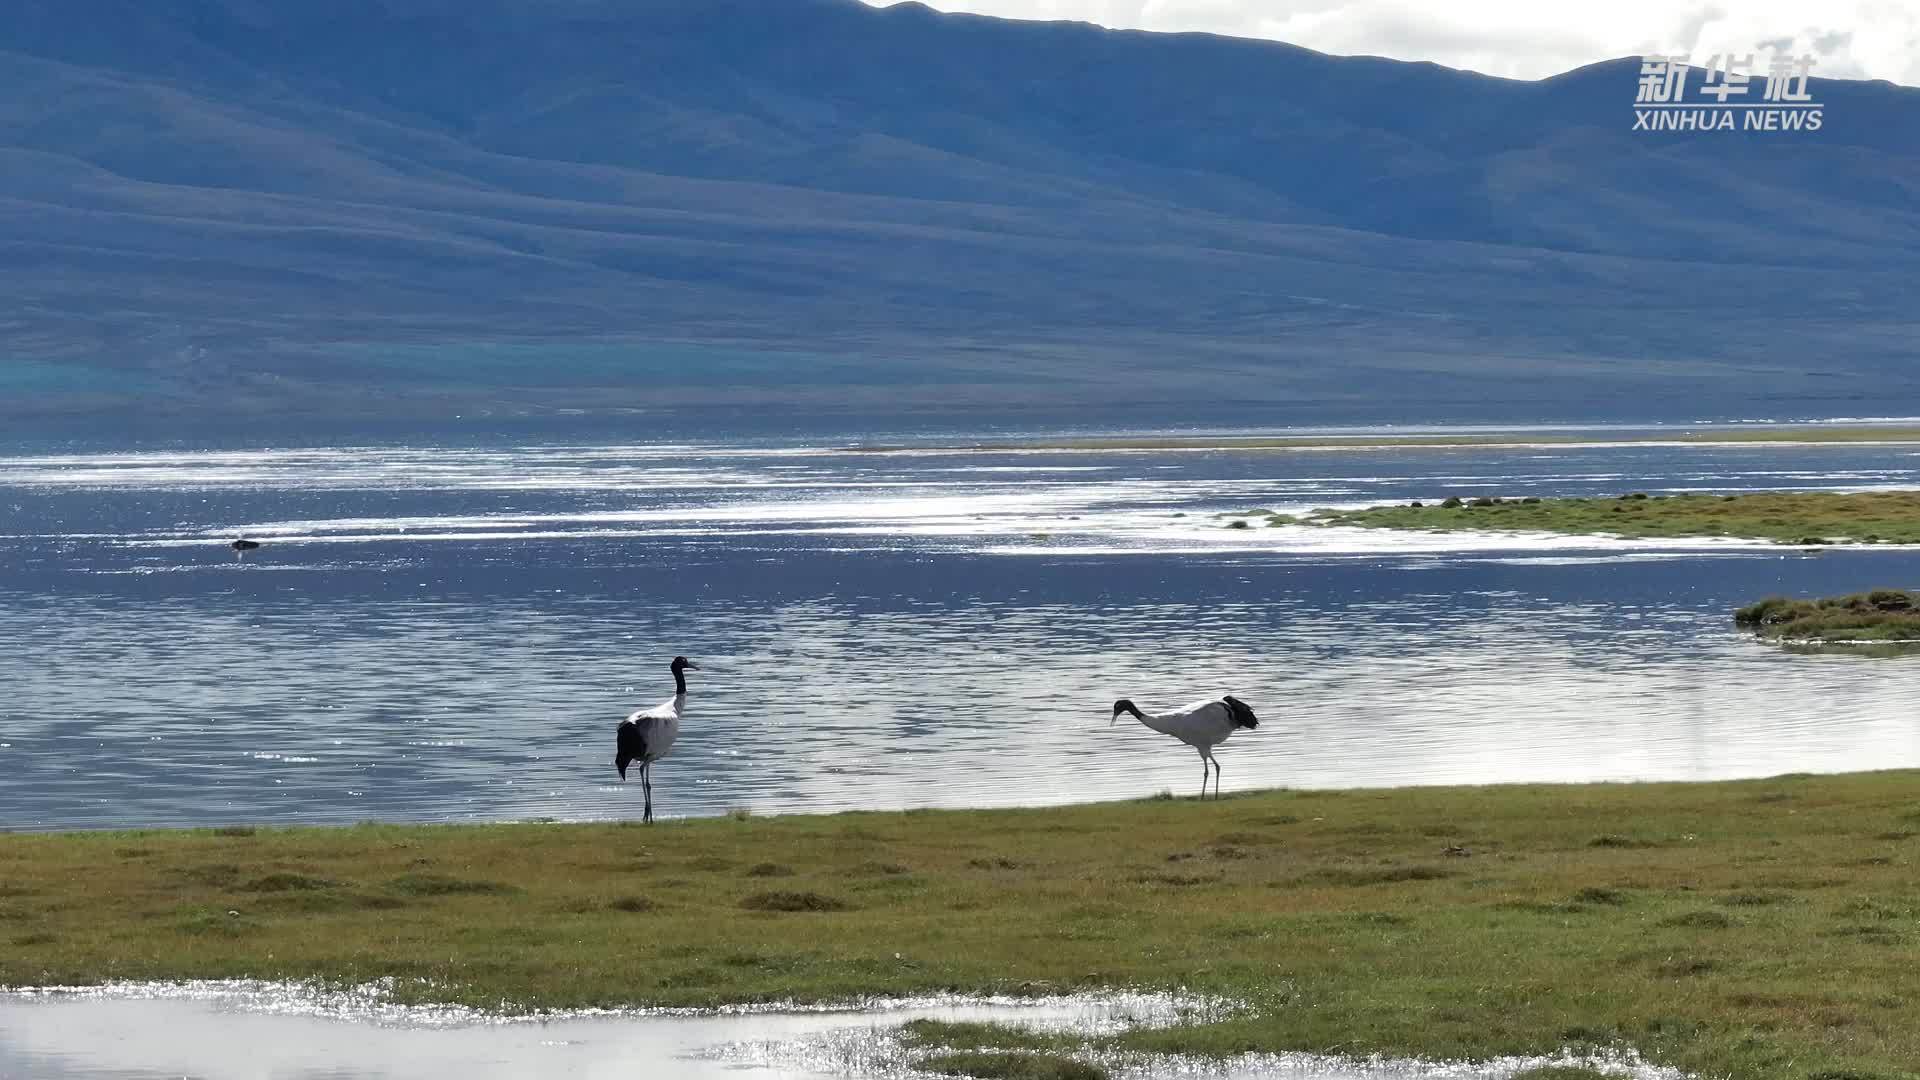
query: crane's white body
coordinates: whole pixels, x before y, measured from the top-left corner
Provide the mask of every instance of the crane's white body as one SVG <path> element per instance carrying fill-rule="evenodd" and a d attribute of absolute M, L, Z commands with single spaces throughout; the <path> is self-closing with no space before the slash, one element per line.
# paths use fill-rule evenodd
<path fill-rule="evenodd" d="M 623 781 L 630 763 L 638 761 L 644 795 L 644 820 L 650 822 L 652 818 L 650 765 L 668 755 L 676 742 L 687 697 L 683 669 L 698 669 L 683 657 L 676 657 L 670 668 L 674 677 L 676 691 L 672 698 L 653 708 L 632 712 L 617 728 L 615 765 Z"/>
<path fill-rule="evenodd" d="M 676 693 L 671 699 L 652 708 L 633 712 L 622 722 L 622 727 L 633 725 L 645 748 L 638 758 L 644 765 L 668 756 L 677 737 L 686 697 L 685 693 Z"/>
<path fill-rule="evenodd" d="M 1144 713 L 1139 719 L 1148 728 L 1172 736 L 1189 745 L 1206 751 L 1227 740 L 1232 734 L 1236 726 L 1231 711 L 1221 699 L 1214 698 L 1192 703 L 1180 709 L 1161 713 Z"/>
<path fill-rule="evenodd" d="M 1123 712 L 1131 714 L 1149 729 L 1171 736 L 1195 748 L 1203 762 L 1202 798 L 1205 794 L 1208 771 L 1211 767 L 1217 798 L 1219 793 L 1220 764 L 1213 756 L 1213 748 L 1227 740 L 1238 727 L 1251 729 L 1257 726 L 1257 719 L 1248 705 L 1229 695 L 1195 702 L 1183 708 L 1165 712 L 1148 713 L 1138 709 L 1130 700 L 1124 699 L 1115 703 L 1114 717 L 1116 721 Z"/>

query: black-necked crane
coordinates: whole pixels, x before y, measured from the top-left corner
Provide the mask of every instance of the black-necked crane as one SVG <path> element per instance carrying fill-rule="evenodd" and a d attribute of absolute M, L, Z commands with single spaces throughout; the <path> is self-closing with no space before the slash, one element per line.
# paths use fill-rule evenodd
<path fill-rule="evenodd" d="M 1203 781 L 1201 797 L 1205 797 L 1208 766 L 1212 766 L 1215 796 L 1219 797 L 1219 764 L 1213 754 L 1213 747 L 1223 742 L 1239 728 L 1257 728 L 1257 718 L 1249 706 L 1230 694 L 1219 698 L 1198 702 L 1181 709 L 1162 713 L 1143 713 L 1129 698 L 1115 701 L 1110 726 L 1124 713 L 1132 715 L 1148 728 L 1174 737 L 1196 749 L 1203 760 Z"/>
<path fill-rule="evenodd" d="M 669 666 L 676 684 L 673 698 L 653 708 L 633 712 L 617 728 L 615 765 L 623 781 L 630 763 L 639 761 L 644 797 L 644 822 L 653 821 L 650 778 L 650 765 L 669 753 L 676 739 L 684 712 L 687 690 L 683 671 L 698 668 L 683 656 L 675 656 Z"/>

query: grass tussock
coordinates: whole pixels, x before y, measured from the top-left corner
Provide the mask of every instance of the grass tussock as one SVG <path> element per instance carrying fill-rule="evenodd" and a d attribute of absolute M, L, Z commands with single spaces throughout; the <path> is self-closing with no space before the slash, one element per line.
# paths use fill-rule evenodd
<path fill-rule="evenodd" d="M 242 891 L 262 893 L 323 890 L 333 888 L 339 883 L 332 880 L 299 873 L 278 872 L 256 877 L 236 887 Z"/>
<path fill-rule="evenodd" d="M 1659 920 L 1659 926 L 1696 930 L 1713 930 L 1726 929 L 1736 925 L 1735 920 L 1723 912 L 1711 910 L 1699 910 L 1675 914 Z"/>
<path fill-rule="evenodd" d="M 1110 1073 L 1099 1065 L 1060 1056 L 1019 1051 L 964 1051 L 937 1054 L 915 1063 L 922 1070 L 945 1076 L 977 1078 L 981 1080 L 1109 1080 Z"/>
<path fill-rule="evenodd" d="M 1421 864 L 1369 867 L 1330 867 L 1314 871 L 1306 880 L 1344 886 L 1368 886 L 1421 881 L 1435 881 L 1455 876 L 1456 872 L 1442 867 Z"/>
<path fill-rule="evenodd" d="M 1447 1060 L 1550 1054 L 1568 1045 L 1623 1046 L 1695 1075 L 1800 1080 L 1821 1071 L 1906 1076 L 1920 1056 L 1920 895 L 1913 886 L 1916 772 L 1719 783 L 1261 792 L 1219 801 L 1149 800 L 1045 809 L 682 820 L 649 828 L 613 823 L 262 829 L 243 837 L 196 831 L 0 835 L 0 985 L 233 977 L 314 979 L 348 985 L 388 977 L 401 1000 L 544 1008 L 629 1004 L 696 1005 L 940 992 L 1038 994 L 1104 987 L 1200 991 L 1247 1003 L 1233 1015 L 1071 1042 L 985 1025 L 928 1029 L 915 1054 L 1009 1055 L 1082 1063 L 1132 1051 L 1323 1050 Z M 1471 836 L 1471 858 L 1441 854 L 1459 836 Z"/>
<path fill-rule="evenodd" d="M 740 907 L 748 910 L 774 912 L 836 912 L 849 910 L 852 905 L 835 897 L 812 891 L 775 890 L 751 894 L 740 901 Z"/>
<path fill-rule="evenodd" d="M 1530 531 L 1583 535 L 1615 535 L 1638 538 L 1727 537 L 1771 540 L 1792 545 L 1920 543 L 1920 491 L 1854 493 L 1769 491 L 1728 495 L 1694 494 L 1664 495 L 1634 492 L 1615 498 L 1503 498 L 1486 495 L 1465 500 L 1453 495 L 1438 503 L 1317 511 L 1305 520 L 1309 524 L 1448 531 L 1473 530 Z"/>
<path fill-rule="evenodd" d="M 1596 836 L 1588 842 L 1588 846 L 1595 848 L 1612 848 L 1627 849 L 1656 847 L 1661 845 L 1653 841 L 1609 833 Z"/>
<path fill-rule="evenodd" d="M 385 886 L 392 892 L 403 896 L 422 897 L 437 897 L 467 895 L 489 895 L 508 894 L 518 891 L 514 886 L 496 881 L 460 878 L 434 873 L 406 873 L 390 879 Z"/>
<path fill-rule="evenodd" d="M 1920 641 L 1920 597 L 1901 589 L 1878 589 L 1867 592 L 1825 598 L 1803 599 L 1772 596 L 1737 609 L 1733 617 L 1735 623 L 1769 639 L 1800 642 L 1841 642 Z"/>
<path fill-rule="evenodd" d="M 1794 897 L 1788 893 L 1742 891 L 1728 894 L 1720 898 L 1720 903 L 1735 907 L 1763 907 L 1784 904 L 1793 902 Z"/>
<path fill-rule="evenodd" d="M 991 1022 L 923 1020 L 909 1021 L 900 1031 L 901 1040 L 908 1049 L 962 1051 L 1005 1050 L 1061 1052 L 1074 1049 L 1084 1044 L 1083 1038 L 1073 1034 Z"/>

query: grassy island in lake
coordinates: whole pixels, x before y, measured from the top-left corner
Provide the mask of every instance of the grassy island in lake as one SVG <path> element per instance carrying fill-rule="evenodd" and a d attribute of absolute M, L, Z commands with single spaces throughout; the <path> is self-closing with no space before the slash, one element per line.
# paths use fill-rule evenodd
<path fill-rule="evenodd" d="M 1733 614 L 1736 624 L 1752 629 L 1759 635 L 1777 640 L 1800 642 L 1920 642 L 1920 597 L 1900 589 L 1878 589 L 1870 592 L 1818 599 L 1797 599 L 1774 596 L 1740 608 Z"/>
<path fill-rule="evenodd" d="M 1185 988 L 1246 1003 L 1237 1016 L 1101 1038 L 1101 1046 L 1204 1054 L 1296 1050 L 1456 1059 L 1591 1046 L 1626 1047 L 1703 1076 L 1798 1080 L 1819 1076 L 1912 1080 L 1920 1054 L 1920 799 L 1920 774 L 1895 772 L 1718 783 L 1261 792 L 1205 802 L 1166 799 L 1042 809 L 717 818 L 656 824 L 527 824 L 0 834 L 0 985 L 201 978 L 316 979 L 351 985 L 390 976 L 399 999 L 527 1008 L 836 999 L 949 990 L 1035 994 L 1106 987 Z M 1086 1059 L 1031 1032 L 979 1025 L 918 1032 L 942 1066 L 1049 1067 L 1035 1058 Z"/>
<path fill-rule="evenodd" d="M 1746 445 L 1759 443 L 1802 445 L 1920 444 L 1920 427 L 1883 425 L 1812 425 L 1752 425 L 1669 430 L 1612 430 L 1488 433 L 1445 432 L 1342 435 L 1333 434 L 1094 436 L 1009 440 L 987 440 L 962 444 L 863 444 L 838 448 L 840 452 L 857 454 L 940 453 L 1009 453 L 1111 451 L 1278 451 L 1423 449 L 1446 450 L 1491 450 L 1542 447 L 1623 447 L 1673 445 Z"/>
<path fill-rule="evenodd" d="M 1275 522 L 1441 531 L 1528 531 L 1635 538 L 1681 538 L 1704 537 L 1767 539 L 1794 545 L 1920 543 L 1920 491 L 1890 491 L 1861 493 L 1768 491 L 1736 494 L 1651 495 L 1637 492 L 1614 496 L 1541 498 L 1449 497 L 1439 501 L 1346 510 L 1320 510 L 1304 517 L 1269 516 Z"/>

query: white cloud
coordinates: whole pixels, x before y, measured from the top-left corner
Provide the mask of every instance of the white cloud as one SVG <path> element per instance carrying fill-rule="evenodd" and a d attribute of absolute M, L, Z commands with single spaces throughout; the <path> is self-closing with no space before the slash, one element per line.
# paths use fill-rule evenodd
<path fill-rule="evenodd" d="M 1578 5 L 1527 0 L 1449 0 L 1443 4 L 1410 0 L 929 0 L 935 8 L 1014 18 L 1082 20 L 1112 27 L 1168 31 L 1200 31 L 1280 40 L 1334 54 L 1367 54 L 1417 60 L 1515 78 L 1541 78 L 1600 60 L 1636 54 L 1688 54 L 1702 64 L 1713 54 L 1756 55 L 1756 70 L 1763 70 L 1775 44 L 1786 43 L 1794 56 L 1810 53 L 1820 57 L 1813 74 L 1830 77 L 1883 79 L 1920 86 L 1920 2 L 1902 0 L 1593 0 Z"/>

